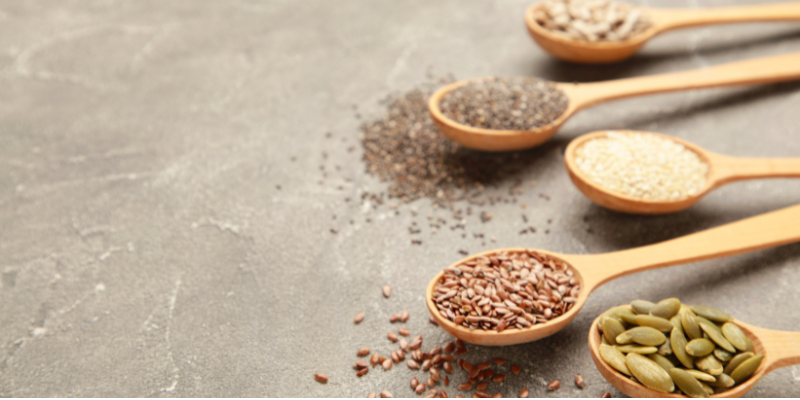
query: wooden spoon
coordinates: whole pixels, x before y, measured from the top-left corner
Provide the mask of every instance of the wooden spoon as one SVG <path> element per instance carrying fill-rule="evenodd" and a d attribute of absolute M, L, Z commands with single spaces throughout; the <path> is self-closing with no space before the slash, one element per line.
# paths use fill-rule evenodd
<path fill-rule="evenodd" d="M 734 320 L 733 322 L 750 338 L 754 346 L 754 354 L 765 355 L 757 371 L 746 381 L 722 393 L 711 396 L 721 398 L 736 398 L 741 397 L 751 389 L 767 374 L 776 369 L 788 366 L 800 364 L 800 332 L 789 332 L 769 330 L 753 326 Z M 590 329 L 589 338 L 590 352 L 595 364 L 602 375 L 615 387 L 627 395 L 636 398 L 643 398 L 676 397 L 687 398 L 680 395 L 655 391 L 633 381 L 610 366 L 600 357 L 599 350 L 601 339 L 598 328 L 599 316 L 593 323 Z"/>
<path fill-rule="evenodd" d="M 690 142 L 669 136 L 650 132 L 628 131 L 623 130 L 614 132 L 656 135 L 681 144 L 696 153 L 709 167 L 705 186 L 695 194 L 674 200 L 647 200 L 626 195 L 606 188 L 588 178 L 578 167 L 576 159 L 576 150 L 585 143 L 593 139 L 605 137 L 609 131 L 591 132 L 572 141 L 568 146 L 565 153 L 565 163 L 571 179 L 579 190 L 597 204 L 616 211 L 638 214 L 662 214 L 676 212 L 689 208 L 711 191 L 725 184 L 735 181 L 748 179 L 800 177 L 800 158 L 743 158 L 726 156 L 705 150 Z"/>
<path fill-rule="evenodd" d="M 566 61 L 589 64 L 600 64 L 617 62 L 629 58 L 641 48 L 648 40 L 661 33 L 674 29 L 702 25 L 742 22 L 777 21 L 800 20 L 800 2 L 786 2 L 782 3 L 712 8 L 668 9 L 642 8 L 643 13 L 649 16 L 653 25 L 645 31 L 624 41 L 614 42 L 592 42 L 576 40 L 557 35 L 538 24 L 535 19 L 536 12 L 543 7 L 543 3 L 534 4 L 525 12 L 525 21 L 530 34 L 541 47 L 555 57 Z"/>
<path fill-rule="evenodd" d="M 636 272 L 679 264 L 743 253 L 800 241 L 800 204 L 780 210 L 746 219 L 719 227 L 652 245 L 616 252 L 592 255 L 570 255 L 536 250 L 540 252 L 569 264 L 580 286 L 580 293 L 577 300 L 569 311 L 547 322 L 522 329 L 508 329 L 499 333 L 495 331 L 472 330 L 456 324 L 440 314 L 433 299 L 434 289 L 445 271 L 436 275 L 429 284 L 426 294 L 426 302 L 433 318 L 444 330 L 456 337 L 473 344 L 491 346 L 510 345 L 538 340 L 558 332 L 574 318 L 584 305 L 592 291 L 610 280 Z M 493 255 L 504 251 L 521 252 L 526 249 L 510 248 L 483 252 L 458 261 L 451 266 L 456 267 L 477 257 Z"/>
<path fill-rule="evenodd" d="M 760 84 L 792 80 L 800 78 L 800 52 L 781 55 L 758 58 L 694 70 L 649 76 L 592 83 L 556 83 L 557 87 L 565 93 L 569 100 L 569 105 L 563 114 L 549 125 L 533 130 L 524 131 L 483 129 L 457 123 L 444 115 L 440 108 L 441 100 L 447 93 L 468 83 L 468 80 L 456 82 L 441 88 L 432 95 L 429 101 L 429 109 L 435 122 L 445 136 L 469 148 L 488 151 L 503 151 L 523 149 L 536 146 L 546 141 L 576 112 L 587 107 L 610 100 L 655 93 L 722 86 Z"/>

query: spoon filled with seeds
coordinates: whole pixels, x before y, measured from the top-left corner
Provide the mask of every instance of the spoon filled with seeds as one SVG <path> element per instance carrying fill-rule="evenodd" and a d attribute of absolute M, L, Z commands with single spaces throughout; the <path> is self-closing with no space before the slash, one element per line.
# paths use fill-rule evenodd
<path fill-rule="evenodd" d="M 427 288 L 426 303 L 433 318 L 445 331 L 464 341 L 478 345 L 495 346 L 510 345 L 537 340 L 558 332 L 576 316 L 593 290 L 610 280 L 636 272 L 747 252 L 800 241 L 800 205 L 797 205 L 664 242 L 632 249 L 596 255 L 570 255 L 538 250 L 511 248 L 483 252 L 458 261 L 447 267 L 433 278 Z"/>
<path fill-rule="evenodd" d="M 599 371 L 615 388 L 632 397 L 742 397 L 766 374 L 778 368 L 800 364 L 800 332 L 782 332 L 755 327 L 734 319 L 724 311 L 709 306 L 689 306 L 681 303 L 679 299 L 671 298 L 655 303 L 637 299 L 629 305 L 616 307 L 604 313 L 593 322 L 589 335 L 590 352 Z"/>
<path fill-rule="evenodd" d="M 558 83 L 530 77 L 505 78 L 491 77 L 459 81 L 440 88 L 430 98 L 428 104 L 433 120 L 445 136 L 469 148 L 487 151 L 503 151 L 524 149 L 540 145 L 554 135 L 570 116 L 582 109 L 610 100 L 655 93 L 723 86 L 771 83 L 796 79 L 800 78 L 800 52 L 758 58 L 688 71 L 591 83 Z"/>
<path fill-rule="evenodd" d="M 584 135 L 572 141 L 567 148 L 564 157 L 566 166 L 572 181 L 579 190 L 597 204 L 616 211 L 639 214 L 662 214 L 676 212 L 689 208 L 714 189 L 730 182 L 747 179 L 800 177 L 800 158 L 741 158 L 722 155 L 705 150 L 687 141 L 655 133 L 635 131 L 600 131 Z"/>
<path fill-rule="evenodd" d="M 531 36 L 542 48 L 555 57 L 566 61 L 589 64 L 598 64 L 618 62 L 631 57 L 648 41 L 657 35 L 673 29 L 704 25 L 743 22 L 778 21 L 800 20 L 800 2 L 785 2 L 781 3 L 710 8 L 662 9 L 640 7 L 622 2 L 603 0 L 546 0 L 533 5 L 525 12 L 525 21 Z"/>

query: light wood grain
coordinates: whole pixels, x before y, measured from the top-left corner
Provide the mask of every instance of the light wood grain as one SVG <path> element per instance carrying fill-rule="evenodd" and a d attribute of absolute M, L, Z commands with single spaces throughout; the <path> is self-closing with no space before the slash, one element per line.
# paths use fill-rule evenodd
<path fill-rule="evenodd" d="M 675 91 L 724 86 L 762 84 L 800 79 L 800 52 L 753 59 L 693 70 L 649 76 L 592 83 L 557 83 L 558 87 L 569 97 L 569 103 L 567 109 L 559 118 L 548 125 L 534 130 L 494 130 L 477 128 L 461 124 L 446 117 L 440 109 L 441 100 L 448 93 L 470 82 L 469 80 L 461 81 L 442 87 L 433 94 L 429 100 L 429 109 L 434 122 L 445 136 L 469 148 L 487 151 L 506 151 L 524 149 L 539 145 L 550 139 L 573 114 L 585 108 L 607 101 L 636 96 Z"/>
<path fill-rule="evenodd" d="M 583 135 L 573 141 L 567 146 L 564 159 L 569 176 L 576 187 L 595 203 L 609 209 L 626 213 L 643 214 L 664 214 L 676 212 L 689 208 L 715 189 L 725 184 L 739 180 L 765 178 L 800 178 L 800 158 L 742 158 L 726 156 L 708 151 L 690 142 L 678 138 L 651 132 L 617 130 L 614 132 L 655 135 L 681 144 L 696 153 L 709 167 L 706 184 L 701 190 L 694 194 L 675 200 L 647 200 L 630 196 L 623 193 L 610 190 L 589 179 L 578 167 L 576 160 L 576 150 L 589 141 L 606 136 L 608 131 L 599 131 Z"/>
<path fill-rule="evenodd" d="M 788 332 L 769 330 L 750 325 L 737 320 L 732 320 L 753 341 L 755 354 L 763 354 L 764 358 L 758 370 L 745 382 L 723 393 L 711 396 L 715 398 L 736 398 L 741 397 L 754 387 L 765 375 L 776 369 L 788 366 L 800 364 L 800 332 Z M 637 398 L 651 398 L 666 397 L 671 398 L 686 397 L 675 394 L 658 392 L 647 388 L 640 384 L 634 382 L 605 363 L 600 356 L 599 349 L 602 340 L 598 326 L 600 318 L 599 315 L 590 327 L 588 341 L 592 358 L 601 375 L 615 387 L 627 395 Z"/>
<path fill-rule="evenodd" d="M 499 333 L 494 331 L 471 330 L 457 325 L 440 315 L 433 300 L 433 294 L 437 283 L 443 275 L 443 271 L 436 275 L 429 283 L 426 294 L 426 302 L 432 316 L 443 329 L 455 337 L 474 344 L 490 346 L 510 345 L 538 340 L 558 332 L 576 316 L 586 302 L 589 295 L 599 286 L 613 279 L 641 271 L 748 252 L 800 241 L 800 205 L 797 205 L 679 238 L 656 244 L 623 251 L 593 255 L 569 255 L 537 250 L 552 257 L 562 260 L 571 265 L 575 277 L 579 280 L 581 292 L 573 308 L 563 315 L 548 322 L 523 329 L 510 329 Z M 480 256 L 504 252 L 520 252 L 526 249 L 510 248 L 488 251 L 454 262 L 453 267 Z"/>
<path fill-rule="evenodd" d="M 707 8 L 674 9 L 643 8 L 644 12 L 649 15 L 653 23 L 651 27 L 640 34 L 623 41 L 615 42 L 589 42 L 569 39 L 552 33 L 538 24 L 534 17 L 536 11 L 542 7 L 542 3 L 535 4 L 528 8 L 525 14 L 525 22 L 531 36 L 542 48 L 555 57 L 570 62 L 589 64 L 602 64 L 618 62 L 631 57 L 648 41 L 657 35 L 674 29 L 704 25 L 747 22 L 782 21 L 800 20 L 800 2 L 785 2 L 770 4 Z"/>

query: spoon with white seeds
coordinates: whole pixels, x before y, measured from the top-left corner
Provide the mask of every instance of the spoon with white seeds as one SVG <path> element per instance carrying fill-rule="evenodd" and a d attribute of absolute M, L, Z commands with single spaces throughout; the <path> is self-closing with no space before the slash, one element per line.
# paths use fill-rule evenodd
<path fill-rule="evenodd" d="M 777 21 L 800 20 L 800 2 L 788 2 L 768 4 L 704 8 L 656 8 L 638 7 L 641 12 L 653 23 L 646 30 L 627 39 L 619 41 L 592 42 L 570 38 L 550 31 L 537 22 L 537 14 L 544 11 L 544 1 L 531 6 L 525 13 L 525 21 L 530 34 L 541 47 L 553 56 L 566 61 L 588 64 L 598 64 L 618 62 L 631 57 L 648 41 L 657 35 L 670 30 L 694 26 L 742 22 Z"/>
<path fill-rule="evenodd" d="M 432 279 L 426 291 L 426 302 L 432 316 L 439 326 L 455 337 L 477 345 L 494 346 L 512 345 L 537 340 L 558 332 L 573 319 L 585 304 L 592 291 L 608 281 L 636 272 L 738 254 L 800 241 L 800 204 L 664 242 L 632 249 L 596 255 L 576 255 L 518 248 L 499 249 L 473 255 L 450 265 Z M 560 286 L 549 276 L 541 275 L 542 263 L 530 260 L 529 256 L 541 258 L 546 255 L 548 265 L 562 265 L 554 275 L 566 274 L 572 286 L 569 303 L 565 304 L 566 297 L 553 289 Z M 540 312 L 542 303 L 557 306 L 557 313 Z M 509 325 L 507 329 L 490 329 L 498 324 Z M 504 306 L 508 300 L 516 305 Z M 476 291 L 475 286 L 480 283 L 482 288 Z"/>
<path fill-rule="evenodd" d="M 689 208 L 713 190 L 730 182 L 749 179 L 774 178 L 800 178 L 800 158 L 740 158 L 713 153 L 687 141 L 661 134 L 636 131 L 599 131 L 584 135 L 572 141 L 567 147 L 564 158 L 567 169 L 574 184 L 581 192 L 598 205 L 617 211 L 636 214 L 661 214 L 677 212 Z"/>

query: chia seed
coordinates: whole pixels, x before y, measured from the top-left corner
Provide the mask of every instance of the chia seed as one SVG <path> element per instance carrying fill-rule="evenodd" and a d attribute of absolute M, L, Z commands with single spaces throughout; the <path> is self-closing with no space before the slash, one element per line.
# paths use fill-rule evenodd
<path fill-rule="evenodd" d="M 489 78 L 471 82 L 450 92 L 443 97 L 440 107 L 445 116 L 461 124 L 487 129 L 500 130 L 534 130 L 548 125 L 559 118 L 567 108 L 569 100 L 566 95 L 551 82 L 535 78 L 518 78 Z"/>

